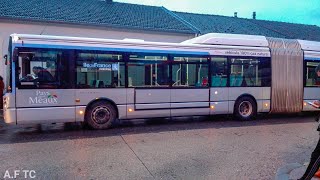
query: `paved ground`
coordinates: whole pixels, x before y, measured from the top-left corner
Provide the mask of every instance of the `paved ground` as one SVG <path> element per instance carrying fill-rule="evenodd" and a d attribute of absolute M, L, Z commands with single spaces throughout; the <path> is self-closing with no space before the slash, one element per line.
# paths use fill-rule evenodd
<path fill-rule="evenodd" d="M 302 164 L 308 160 L 311 152 L 315 145 L 319 136 L 316 130 L 316 124 L 311 116 L 297 117 L 276 117 L 266 116 L 255 121 L 243 122 L 234 121 L 223 117 L 216 117 L 214 121 L 201 118 L 187 119 L 142 121 L 136 120 L 133 125 L 129 122 L 124 122 L 114 129 L 101 131 L 83 130 L 77 128 L 65 130 L 62 125 L 47 125 L 43 127 L 43 132 L 37 132 L 34 128 L 16 127 L 8 127 L 0 122 L 0 180 L 7 172 L 12 176 L 14 170 L 35 170 L 37 178 L 42 179 L 220 179 L 275 179 L 278 169 L 293 163 Z"/>

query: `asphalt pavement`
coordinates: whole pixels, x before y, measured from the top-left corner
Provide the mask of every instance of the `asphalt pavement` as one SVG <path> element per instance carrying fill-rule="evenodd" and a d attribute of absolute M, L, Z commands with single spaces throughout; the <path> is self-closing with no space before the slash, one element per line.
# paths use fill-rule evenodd
<path fill-rule="evenodd" d="M 189 118 L 124 121 L 112 129 L 99 131 L 83 129 L 78 125 L 74 125 L 66 127 L 62 124 L 48 125 L 43 125 L 40 132 L 36 126 L 7 126 L 0 122 L 0 180 L 9 172 L 12 177 L 15 171 L 33 171 L 37 179 L 219 179 L 274 179 L 281 178 L 294 179 L 300 176 L 304 170 L 302 164 L 307 162 L 319 136 L 316 130 L 316 124 L 311 116 L 265 116 L 253 121 L 244 122 L 232 120 L 228 117 L 220 116 L 208 118 Z M 279 171 L 285 172 L 280 177 Z"/>

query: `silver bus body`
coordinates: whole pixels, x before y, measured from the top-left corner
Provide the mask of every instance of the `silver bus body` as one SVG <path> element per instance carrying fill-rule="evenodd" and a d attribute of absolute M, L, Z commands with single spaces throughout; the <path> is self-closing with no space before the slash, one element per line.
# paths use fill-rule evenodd
<path fill-rule="evenodd" d="M 250 96 L 256 101 L 257 113 L 268 113 L 271 109 L 271 91 L 272 87 L 217 87 L 195 88 L 176 88 L 173 86 L 170 88 L 138 88 L 133 87 L 115 88 L 89 89 L 20 89 L 16 87 L 16 77 L 15 66 L 17 66 L 17 62 L 12 62 L 12 92 L 4 94 L 4 119 L 6 123 L 13 124 L 19 124 L 65 122 L 80 122 L 85 121 L 85 116 L 87 108 L 92 103 L 99 100 L 106 100 L 116 106 L 118 119 L 128 119 L 162 117 L 230 114 L 234 113 L 235 104 L 238 99 L 243 96 Z M 122 40 L 112 40 L 88 38 L 33 35 L 14 34 L 10 36 L 13 39 L 12 50 L 16 48 L 45 48 L 70 49 L 124 52 L 160 53 L 165 54 L 189 54 L 210 57 L 255 57 L 271 58 L 270 50 L 268 46 L 268 42 L 266 38 L 261 36 L 210 34 L 210 38 L 206 37 L 196 38 L 192 40 L 181 43 L 163 43 Z M 320 60 L 320 47 L 318 43 L 300 41 L 304 52 L 304 59 L 315 59 Z M 303 98 L 304 100 L 303 111 L 311 111 L 316 110 L 305 103 L 307 102 L 320 99 L 319 87 L 304 87 Z M 308 47 L 307 44 L 312 44 L 312 47 Z"/>

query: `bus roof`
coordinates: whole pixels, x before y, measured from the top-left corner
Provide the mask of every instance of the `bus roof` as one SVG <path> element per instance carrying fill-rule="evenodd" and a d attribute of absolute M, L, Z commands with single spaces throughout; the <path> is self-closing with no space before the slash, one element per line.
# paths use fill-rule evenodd
<path fill-rule="evenodd" d="M 242 52 L 243 56 L 253 56 L 258 55 L 255 53 L 250 53 L 250 51 L 258 52 L 259 56 L 269 57 L 269 51 L 268 47 L 263 40 L 263 36 L 243 36 L 242 41 L 247 37 L 251 37 L 251 42 L 256 42 L 260 41 L 263 42 L 262 45 L 253 44 L 248 41 L 245 43 L 231 43 L 233 38 L 237 37 L 235 35 L 231 38 L 227 39 L 230 43 L 214 44 L 214 45 L 203 43 L 205 44 L 192 43 L 192 41 L 180 43 L 152 42 L 137 40 L 128 39 L 120 40 L 109 39 L 93 38 L 76 37 L 62 36 L 40 35 L 22 34 L 12 34 L 11 36 L 15 44 L 20 46 L 27 47 L 33 45 L 38 45 L 37 47 L 43 46 L 53 47 L 84 49 L 89 48 L 99 50 L 99 48 L 109 48 L 109 50 L 122 51 L 120 50 L 126 49 L 127 51 L 144 52 L 174 53 L 181 54 L 209 55 L 214 55 L 218 53 L 218 55 L 233 55 L 235 56 L 240 53 L 234 51 L 242 50 L 246 52 Z M 223 40 L 223 36 L 228 37 L 225 33 L 224 35 L 220 35 Z M 263 55 L 259 53 L 263 51 Z M 199 39 L 204 37 L 202 35 Z"/>

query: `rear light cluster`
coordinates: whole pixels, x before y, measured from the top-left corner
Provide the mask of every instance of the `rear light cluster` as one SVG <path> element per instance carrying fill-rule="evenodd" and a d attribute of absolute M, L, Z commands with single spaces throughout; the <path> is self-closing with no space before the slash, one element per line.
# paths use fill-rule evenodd
<path fill-rule="evenodd" d="M 3 107 L 6 108 L 7 108 L 7 104 L 8 98 L 7 97 L 3 97 Z"/>

